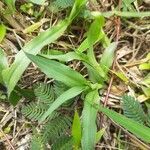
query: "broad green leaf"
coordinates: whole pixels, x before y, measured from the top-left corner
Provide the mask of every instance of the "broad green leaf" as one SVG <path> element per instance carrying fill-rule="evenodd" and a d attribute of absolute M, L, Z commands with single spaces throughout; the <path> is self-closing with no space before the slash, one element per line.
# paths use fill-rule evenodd
<path fill-rule="evenodd" d="M 86 97 L 85 98 L 83 111 L 82 114 L 82 150 L 93 150 L 95 145 L 96 137 L 97 128 L 96 125 L 97 109 L 92 106 L 91 104 L 98 104 L 99 99 L 99 95 L 97 90 L 95 90 L 90 92 L 86 95 Z"/>
<path fill-rule="evenodd" d="M 98 106 L 99 107 L 99 111 L 103 112 L 106 115 L 118 124 L 123 127 L 127 130 L 135 135 L 139 138 L 143 140 L 145 142 L 146 142 L 150 143 L 150 128 L 147 127 L 137 122 L 122 115 L 112 110 L 105 108 L 101 106 L 100 107 Z"/>
<path fill-rule="evenodd" d="M 31 61 L 27 58 L 23 51 L 30 53 L 34 55 L 38 54 L 39 52 L 44 46 L 53 42 L 57 39 L 63 34 L 67 27 L 78 13 L 81 9 L 82 5 L 83 5 L 87 2 L 84 0 L 76 0 L 73 9 L 71 12 L 71 14 L 76 14 L 75 16 L 71 16 L 71 20 L 67 19 L 58 23 L 57 25 L 49 29 L 44 32 L 40 33 L 39 36 L 36 37 L 25 45 L 17 54 L 14 62 L 10 67 L 10 68 L 4 71 L 3 73 L 3 77 L 8 90 L 8 96 L 12 92 L 17 83 L 21 77 L 21 76 Z M 79 3 L 80 5 L 77 4 Z"/>
<path fill-rule="evenodd" d="M 54 79 L 62 82 L 70 87 L 84 85 L 88 85 L 88 82 L 86 80 L 81 74 L 67 66 L 56 61 L 45 58 L 41 56 L 36 56 L 29 54 L 27 54 L 28 58 L 34 62 L 41 70 L 43 72 L 50 78 L 54 78 Z"/>
<path fill-rule="evenodd" d="M 150 62 L 146 63 L 144 63 L 140 65 L 139 64 L 139 69 L 142 70 L 150 70 Z"/>
<path fill-rule="evenodd" d="M 1 24 L 0 25 L 0 44 L 4 38 L 6 34 L 6 29 L 5 25 Z"/>
<path fill-rule="evenodd" d="M 107 47 L 102 55 L 100 62 L 100 64 L 105 72 L 105 75 L 107 75 L 108 71 L 112 64 L 114 59 L 114 52 L 117 46 L 117 43 L 115 42 L 113 43 L 112 43 Z"/>
<path fill-rule="evenodd" d="M 43 115 L 40 120 L 40 122 L 42 122 L 50 115 L 51 115 L 52 112 L 62 105 L 62 104 L 75 97 L 85 90 L 85 87 L 83 86 L 77 86 L 73 87 L 66 91 L 55 100 L 50 107 Z"/>
<path fill-rule="evenodd" d="M 31 2 L 35 4 L 42 5 L 45 3 L 45 0 L 29 0 L 27 1 Z"/>
<path fill-rule="evenodd" d="M 72 128 L 72 136 L 74 140 L 74 145 L 75 149 L 78 149 L 79 146 L 81 141 L 81 125 L 80 118 L 77 111 L 75 111 L 73 123 Z"/>
<path fill-rule="evenodd" d="M 55 59 L 60 61 L 67 62 L 74 60 L 80 60 L 87 61 L 87 59 L 86 55 L 82 54 L 83 55 L 79 54 L 75 53 L 77 52 L 69 52 L 65 54 L 52 55 L 46 54 L 48 55 L 44 54 L 39 55 L 49 59 Z"/>
<path fill-rule="evenodd" d="M 3 83 L 2 74 L 2 70 L 6 69 L 8 66 L 8 64 L 7 59 L 2 49 L 0 47 L 0 83 Z"/>
<path fill-rule="evenodd" d="M 96 139 L 95 143 L 98 143 L 102 137 L 104 135 L 105 131 L 106 128 L 102 128 L 101 130 L 96 133 Z"/>

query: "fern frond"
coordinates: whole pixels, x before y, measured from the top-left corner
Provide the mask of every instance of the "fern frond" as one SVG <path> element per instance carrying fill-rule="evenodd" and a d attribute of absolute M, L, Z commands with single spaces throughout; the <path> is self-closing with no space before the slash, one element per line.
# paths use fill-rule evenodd
<path fill-rule="evenodd" d="M 61 9 L 65 9 L 69 7 L 73 6 L 75 0 L 56 0 L 52 3 L 53 7 L 55 7 L 59 9 L 60 8 Z"/>
<path fill-rule="evenodd" d="M 68 86 L 67 86 L 63 83 L 59 81 L 54 81 L 54 86 L 53 84 L 55 96 L 58 97 L 63 93 L 69 89 Z M 71 105 L 73 101 L 73 99 L 71 100 L 69 100 L 62 105 L 62 106 L 67 107 Z"/>
<path fill-rule="evenodd" d="M 140 123 L 144 124 L 146 120 L 145 114 L 142 108 L 140 103 L 132 97 L 130 96 L 125 95 L 124 97 L 123 95 L 122 102 L 123 111 L 125 116 L 134 120 Z"/>
<path fill-rule="evenodd" d="M 22 114 L 29 119 L 33 120 L 34 121 L 38 121 L 42 115 L 46 112 L 47 108 L 47 107 L 44 106 L 46 105 L 39 104 L 32 102 L 26 106 L 22 108 Z"/>
<path fill-rule="evenodd" d="M 43 128 L 42 132 L 41 130 L 42 137 L 44 142 L 49 141 L 53 142 L 54 141 L 60 136 L 66 132 L 66 131 L 71 125 L 71 121 L 70 117 L 64 116 L 58 116 L 58 117 L 52 120 L 51 120 L 48 122 L 46 124 Z"/>
<path fill-rule="evenodd" d="M 31 150 L 45 150 L 45 147 L 43 142 L 42 141 L 41 135 L 37 134 L 36 134 L 32 136 L 31 145 L 30 146 Z"/>
<path fill-rule="evenodd" d="M 38 84 L 34 90 L 35 96 L 38 98 L 39 102 L 50 103 L 52 103 L 54 100 L 55 99 L 53 87 L 49 84 L 45 83 L 41 83 L 39 84 Z"/>
<path fill-rule="evenodd" d="M 63 136 L 65 135 L 62 136 L 54 142 L 52 146 L 52 150 L 72 150 L 73 148 L 73 139 L 71 137 L 67 136 Z"/>
<path fill-rule="evenodd" d="M 68 86 L 67 86 L 63 83 L 59 81 L 54 81 L 54 85 L 53 86 L 56 97 L 58 97 L 64 92 L 69 89 Z"/>

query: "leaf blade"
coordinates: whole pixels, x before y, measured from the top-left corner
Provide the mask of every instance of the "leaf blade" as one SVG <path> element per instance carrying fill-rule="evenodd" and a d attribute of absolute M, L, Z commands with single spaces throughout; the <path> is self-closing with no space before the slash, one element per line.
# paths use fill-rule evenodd
<path fill-rule="evenodd" d="M 73 123 L 72 128 L 72 134 L 74 141 L 74 145 L 76 149 L 79 147 L 81 140 L 81 125 L 80 118 L 77 111 L 75 111 Z"/>
<path fill-rule="evenodd" d="M 55 80 L 60 81 L 69 86 L 69 87 L 83 85 L 88 85 L 88 83 L 84 77 L 80 74 L 69 67 L 56 61 L 45 58 L 41 56 L 36 56 L 29 54 L 27 54 L 28 58 L 30 58 L 41 70 L 43 72 L 50 78 L 54 78 Z"/>
<path fill-rule="evenodd" d="M 43 122 L 48 116 L 49 115 L 55 110 L 62 104 L 68 100 L 73 98 L 78 95 L 85 90 L 85 87 L 81 86 L 83 87 L 79 86 L 74 86 L 76 87 L 73 87 L 68 90 L 59 96 L 50 107 L 43 115 L 39 121 L 39 122 Z"/>

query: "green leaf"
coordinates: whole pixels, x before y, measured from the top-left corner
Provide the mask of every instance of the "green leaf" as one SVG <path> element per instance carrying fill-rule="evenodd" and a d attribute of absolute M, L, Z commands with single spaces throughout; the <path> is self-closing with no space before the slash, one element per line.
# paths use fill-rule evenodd
<path fill-rule="evenodd" d="M 88 82 L 86 80 L 81 74 L 67 66 L 56 61 L 45 58 L 41 56 L 36 56 L 29 54 L 27 54 L 28 58 L 32 60 L 41 70 L 43 72 L 50 78 L 54 78 L 54 79 L 62 82 L 67 85 L 71 87 L 76 86 L 84 85 L 88 85 Z"/>
<path fill-rule="evenodd" d="M 0 47 L 0 83 L 3 83 L 2 75 L 2 71 L 8 67 L 8 64 L 7 59 L 2 49 Z"/>
<path fill-rule="evenodd" d="M 113 62 L 114 56 L 114 52 L 117 46 L 117 44 L 118 43 L 114 42 L 112 43 L 107 47 L 102 55 L 100 62 L 100 64 L 102 67 L 105 73 L 106 76 L 108 72 L 108 71 L 111 66 Z"/>
<path fill-rule="evenodd" d="M 75 149 L 78 149 L 79 146 L 81 141 L 81 125 L 80 118 L 77 111 L 75 111 L 73 123 L 72 128 L 72 136 L 74 140 L 74 145 Z"/>
<path fill-rule="evenodd" d="M 98 18 L 97 16 L 91 25 L 89 29 L 87 37 L 89 45 L 89 47 L 95 44 L 96 41 L 99 40 L 104 36 L 102 32 L 101 33 L 102 28 L 104 25 L 105 21 L 103 16 L 98 16 Z"/>
<path fill-rule="evenodd" d="M 125 74 L 126 73 L 124 73 L 120 71 L 112 71 L 111 69 L 111 73 L 112 72 L 119 78 L 126 83 L 130 82 L 129 81 L 129 80 Z"/>
<path fill-rule="evenodd" d="M 102 128 L 101 130 L 96 133 L 96 139 L 95 143 L 98 143 L 103 135 L 104 135 L 105 131 L 106 128 Z"/>
<path fill-rule="evenodd" d="M 69 21 L 71 21 L 78 15 L 82 8 L 82 7 L 86 5 L 87 1 L 88 0 L 75 0 L 75 2 L 72 9 L 70 14 L 69 17 Z"/>
<path fill-rule="evenodd" d="M 30 63 L 30 61 L 26 56 L 23 51 L 28 52 L 34 55 L 38 54 L 39 52 L 44 46 L 53 42 L 57 39 L 63 34 L 67 27 L 79 12 L 81 9 L 82 5 L 84 5 L 86 1 L 84 0 L 76 0 L 72 10 L 71 12 L 72 14 L 76 14 L 75 16 L 71 16 L 71 18 L 60 22 L 55 26 L 49 29 L 44 32 L 40 33 L 39 36 L 36 37 L 25 45 L 17 54 L 14 62 L 14 63 L 10 66 L 11 67 L 3 72 L 3 77 L 8 90 L 8 96 L 12 92 L 17 83 L 21 77 L 21 76 L 27 67 Z"/>
<path fill-rule="evenodd" d="M 50 55 L 48 54 L 43 54 L 39 55 L 49 59 L 55 59 L 60 61 L 67 62 L 74 60 L 80 60 L 87 61 L 86 55 L 82 54 L 83 55 L 78 54 L 75 52 L 69 52 L 65 54 Z"/>
<path fill-rule="evenodd" d="M 150 128 L 147 127 L 135 121 L 120 114 L 112 110 L 110 110 L 101 106 L 100 107 L 98 106 L 99 107 L 99 111 L 103 112 L 106 115 L 118 124 L 123 127 L 127 130 L 135 135 L 139 138 L 143 140 L 145 142 L 146 142 L 150 143 Z"/>
<path fill-rule="evenodd" d="M 146 63 L 144 63 L 140 65 L 139 64 L 139 69 L 142 70 L 150 70 L 150 62 Z"/>
<path fill-rule="evenodd" d="M 6 29 L 5 25 L 1 24 L 0 25 L 0 44 L 4 38 L 6 34 Z"/>
<path fill-rule="evenodd" d="M 14 63 L 12 64 L 10 68 L 9 68 L 3 72 L 3 76 L 5 83 L 7 85 L 8 91 L 9 96 L 10 94 L 14 88 L 16 84 L 27 67 L 29 65 L 30 61 L 26 56 L 23 50 L 32 54 L 36 55 L 42 48 L 44 46 L 56 40 L 61 35 L 62 35 L 66 28 L 68 23 L 66 21 L 62 21 L 55 26 L 50 29 L 49 29 L 45 32 L 41 33 L 40 35 L 36 37 L 31 41 L 25 45 L 21 51 L 16 55 Z"/>
<path fill-rule="evenodd" d="M 77 86 L 73 87 L 68 90 L 59 96 L 50 107 L 43 115 L 40 120 L 40 122 L 42 122 L 50 115 L 51 115 L 52 112 L 62 105 L 62 104 L 75 97 L 85 90 L 85 87 L 83 86 Z"/>
<path fill-rule="evenodd" d="M 19 94 L 18 91 L 14 90 L 11 94 L 9 98 L 9 102 L 14 106 L 16 106 L 16 105 L 21 98 L 20 92 Z"/>
<path fill-rule="evenodd" d="M 103 38 L 104 37 L 104 33 L 102 28 L 104 24 L 104 17 L 102 16 L 98 16 L 100 17 L 96 17 L 96 19 L 94 21 L 91 25 L 88 32 L 87 38 L 89 46 L 89 49 L 87 51 L 87 55 L 90 62 L 94 69 L 98 72 L 99 76 L 103 77 L 104 79 L 105 75 L 105 74 L 103 70 L 99 64 L 98 63 L 95 57 L 94 51 L 93 47 L 96 42 L 97 40 L 97 42 Z"/>
<path fill-rule="evenodd" d="M 27 0 L 35 4 L 42 5 L 45 3 L 45 0 Z"/>
<path fill-rule="evenodd" d="M 98 104 L 99 99 L 99 95 L 97 90 L 95 90 L 90 92 L 86 95 L 86 97 L 85 98 L 83 111 L 82 114 L 82 130 L 83 128 L 82 133 L 82 149 L 85 150 L 93 150 L 95 145 L 96 137 L 97 128 L 96 125 L 97 109 L 92 106 L 91 104 Z"/>

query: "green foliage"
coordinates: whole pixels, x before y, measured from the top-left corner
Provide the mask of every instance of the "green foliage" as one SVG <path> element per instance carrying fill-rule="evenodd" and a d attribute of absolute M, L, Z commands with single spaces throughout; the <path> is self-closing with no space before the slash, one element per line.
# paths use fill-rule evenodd
<path fill-rule="evenodd" d="M 2 24 L 0 24 L 0 44 L 4 38 L 6 34 L 6 26 Z"/>
<path fill-rule="evenodd" d="M 50 5 L 50 9 L 53 9 L 56 13 L 56 9 L 58 11 L 63 10 L 69 7 L 72 7 L 75 1 L 76 0 L 54 0 Z"/>
<path fill-rule="evenodd" d="M 48 121 L 44 126 L 41 132 L 43 142 L 45 143 L 49 141 L 51 141 L 53 143 L 58 139 L 59 139 L 60 136 L 65 135 L 65 133 L 67 130 L 71 125 L 71 118 L 67 116 L 59 116 L 53 119 Z"/>
<path fill-rule="evenodd" d="M 31 150 L 45 150 L 45 147 L 42 141 L 42 138 L 40 134 L 36 134 L 32 136 L 31 145 L 30 144 Z"/>
<path fill-rule="evenodd" d="M 55 98 L 55 95 L 53 87 L 49 84 L 41 83 L 39 84 L 37 84 L 34 90 L 35 95 L 38 99 L 40 102 L 48 103 L 49 104 L 53 102 Z"/>
<path fill-rule="evenodd" d="M 99 102 L 99 95 L 97 90 L 95 90 L 90 92 L 86 95 L 86 97 L 85 98 L 83 111 L 82 112 L 82 149 L 84 150 L 88 150 L 86 149 L 90 150 L 94 149 L 96 138 L 97 127 L 96 124 L 97 113 L 97 109 L 92 106 L 91 104 L 98 104 Z"/>
<path fill-rule="evenodd" d="M 8 67 L 8 64 L 7 59 L 3 50 L 0 48 L 0 83 L 3 83 L 2 75 L 2 71 Z"/>
<path fill-rule="evenodd" d="M 77 16 L 81 9 L 84 4 L 85 6 L 86 1 L 84 0 L 76 0 L 73 7 L 71 12 L 68 18 L 67 18 L 63 21 L 61 21 L 55 26 L 40 34 L 32 40 L 26 44 L 25 45 L 19 52 L 15 57 L 15 60 L 11 66 L 3 72 L 3 78 L 8 90 L 8 95 L 10 96 L 11 93 L 14 89 L 21 76 L 31 61 L 27 58 L 24 52 L 29 52 L 34 55 L 38 54 L 42 48 L 46 45 L 51 43 L 58 39 L 64 32 L 66 29 L 71 23 L 73 19 Z"/>
<path fill-rule="evenodd" d="M 71 137 L 67 136 L 64 136 L 60 137 L 57 141 L 56 140 L 52 146 L 52 150 L 72 150 L 73 148 L 72 144 L 73 146 L 73 141 Z"/>
<path fill-rule="evenodd" d="M 36 121 L 40 119 L 42 115 L 46 112 L 48 106 L 46 104 L 46 108 L 45 105 L 41 104 L 38 104 L 33 102 L 29 104 L 25 107 L 23 107 L 22 112 L 24 116 L 28 117 L 28 118 L 33 120 Z"/>
<path fill-rule="evenodd" d="M 123 95 L 122 102 L 123 111 L 125 116 L 134 120 L 140 123 L 144 124 L 146 119 L 146 118 L 145 114 L 142 108 L 140 103 L 132 97 L 130 96 L 125 95 L 124 97 Z"/>
<path fill-rule="evenodd" d="M 75 149 L 79 149 L 78 148 L 80 145 L 82 134 L 81 126 L 81 122 L 77 111 L 75 111 L 73 122 L 72 127 L 72 133 L 73 141 L 74 145 L 73 143 Z"/>
<path fill-rule="evenodd" d="M 40 120 L 40 122 L 42 122 L 50 115 L 58 108 L 64 103 L 73 98 L 77 96 L 85 90 L 85 87 L 82 87 L 76 86 L 74 87 L 73 87 L 66 91 L 58 97 L 45 113 L 43 115 Z"/>
<path fill-rule="evenodd" d="M 35 121 L 39 120 L 44 113 L 45 113 L 48 108 L 49 105 L 53 102 L 55 98 L 54 91 L 51 85 L 42 83 L 36 85 L 34 91 L 35 95 L 38 100 L 36 102 L 32 102 L 25 107 L 23 107 L 22 112 L 24 115 L 25 116 Z"/>
<path fill-rule="evenodd" d="M 46 0 L 27 0 L 30 2 L 35 3 L 33 4 L 43 5 L 45 1 Z"/>
<path fill-rule="evenodd" d="M 54 78 L 55 80 L 63 82 L 65 84 L 70 87 L 77 86 L 83 86 L 88 85 L 88 83 L 83 76 L 79 73 L 75 71 L 69 67 L 63 64 L 56 61 L 52 60 L 39 56 L 35 56 L 30 54 L 26 54 L 30 60 L 32 60 L 41 70 L 43 72 L 50 78 Z"/>
<path fill-rule="evenodd" d="M 66 132 L 69 128 L 71 125 L 72 120 L 71 119 L 70 117 L 63 115 L 59 115 L 59 112 L 55 112 L 50 116 L 48 117 L 48 121 L 44 124 L 40 132 L 41 133 L 34 133 L 32 138 L 31 145 L 31 149 L 34 150 L 39 150 L 43 149 L 44 150 L 45 145 L 50 142 L 50 143 L 54 145 L 55 148 L 57 148 L 57 144 L 55 145 L 53 144 L 58 142 L 57 141 L 58 139 L 60 143 L 63 143 L 63 137 L 61 141 L 59 138 L 65 136 L 66 138 Z M 27 118 L 32 120 L 34 121 L 38 121 L 41 117 L 47 110 L 48 108 L 51 104 L 54 101 L 55 97 L 59 96 L 59 94 L 57 90 L 60 90 L 62 93 L 64 89 L 63 85 L 61 90 L 61 86 L 57 87 L 58 83 L 55 84 L 55 90 L 54 89 L 54 87 L 48 84 L 44 83 L 39 83 L 41 84 L 36 85 L 34 90 L 37 100 L 34 102 L 29 103 L 28 105 L 22 108 L 22 112 Z M 56 95 L 54 91 L 56 91 L 57 91 L 57 93 Z M 58 146 L 60 147 L 61 145 L 59 144 Z M 69 138 L 68 141 L 69 143 Z M 67 147 L 67 142 L 66 145 Z"/>
<path fill-rule="evenodd" d="M 39 134 L 38 132 L 37 134 L 33 132 L 34 133 L 32 138 L 31 145 L 31 150 L 45 150 L 46 144 L 49 143 L 52 147 L 53 150 L 58 149 L 56 150 L 63 149 L 67 149 L 73 146 L 72 138 L 68 136 L 67 131 L 70 127 L 71 125 L 71 121 L 70 117 L 63 115 L 65 116 L 57 116 L 57 117 L 50 120 L 44 124 Z"/>
<path fill-rule="evenodd" d="M 96 105 L 93 107 L 97 108 L 100 112 L 102 112 L 118 124 L 123 127 L 127 130 L 135 135 L 139 138 L 146 142 L 150 143 L 150 128 L 147 127 L 142 124 L 135 121 L 129 118 L 125 117 L 125 116 L 118 113 L 112 110 L 105 108 L 101 106 Z"/>

